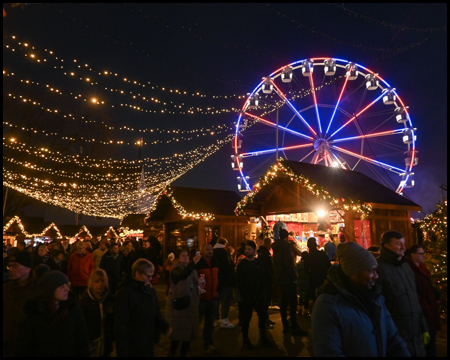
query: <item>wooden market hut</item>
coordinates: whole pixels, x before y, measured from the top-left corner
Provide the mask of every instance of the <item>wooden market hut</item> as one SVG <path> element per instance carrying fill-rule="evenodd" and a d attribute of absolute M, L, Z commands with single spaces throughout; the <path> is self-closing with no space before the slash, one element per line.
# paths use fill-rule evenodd
<path fill-rule="evenodd" d="M 364 246 L 375 245 L 379 244 L 382 233 L 389 230 L 396 230 L 404 234 L 407 248 L 413 245 L 413 236 L 411 226 L 411 211 L 420 211 L 421 207 L 413 202 L 380 184 L 367 176 L 359 172 L 292 161 L 278 161 L 265 175 L 251 192 L 241 200 L 236 209 L 237 213 L 244 213 L 250 216 L 265 216 L 273 214 L 302 213 L 316 213 L 318 209 L 332 210 L 337 209 L 343 216 L 345 223 L 345 233 L 348 240 L 355 241 Z M 366 229 L 365 235 L 366 239 L 358 238 L 356 230 L 362 227 Z"/>
<path fill-rule="evenodd" d="M 244 216 L 237 217 L 234 211 L 241 198 L 237 193 L 233 191 L 191 188 L 169 186 L 159 194 L 145 221 L 146 228 L 160 228 L 162 223 L 162 230 L 164 234 L 164 255 L 175 250 L 179 246 L 200 248 L 205 242 L 209 242 L 213 236 L 224 237 L 229 241 L 229 245 L 238 248 L 241 241 L 243 241 L 248 227 L 248 217 Z"/>
<path fill-rule="evenodd" d="M 3 244 L 10 244 L 13 246 L 17 246 L 16 241 L 24 241 L 24 240 L 28 234 L 24 227 L 21 220 L 18 215 L 13 217 L 7 220 L 6 218 L 7 222 L 3 224 Z"/>

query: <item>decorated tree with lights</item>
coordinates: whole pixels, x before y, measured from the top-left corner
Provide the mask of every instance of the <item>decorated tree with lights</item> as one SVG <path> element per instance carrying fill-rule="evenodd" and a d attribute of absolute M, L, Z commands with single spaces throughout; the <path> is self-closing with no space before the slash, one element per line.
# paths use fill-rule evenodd
<path fill-rule="evenodd" d="M 423 220 L 418 223 L 423 234 L 424 238 L 423 246 L 429 255 L 426 261 L 432 276 L 433 285 L 437 287 L 441 293 L 441 316 L 447 319 L 447 200 L 445 200 L 443 205 L 437 203 L 437 208 L 434 213 L 426 216 Z"/>

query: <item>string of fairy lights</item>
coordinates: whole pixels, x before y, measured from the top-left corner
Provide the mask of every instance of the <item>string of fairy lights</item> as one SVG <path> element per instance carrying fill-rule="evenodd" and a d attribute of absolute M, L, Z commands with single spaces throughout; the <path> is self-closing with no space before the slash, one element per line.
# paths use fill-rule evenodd
<path fill-rule="evenodd" d="M 224 139 L 215 140 L 213 144 L 201 146 L 185 152 L 158 158 L 145 158 L 141 160 L 111 159 L 99 159 L 86 155 L 64 153 L 50 147 L 27 143 L 16 138 L 3 138 L 4 156 L 4 185 L 42 201 L 88 215 L 120 218 L 130 213 L 147 211 L 159 191 L 232 140 L 236 122 L 186 130 L 176 129 L 137 129 L 126 126 L 112 126 L 101 120 L 97 124 L 109 130 L 173 136 L 172 138 L 142 141 L 141 145 L 169 144 L 173 142 L 187 141 L 206 136 L 226 135 Z M 33 64 L 46 66 L 57 71 L 69 79 L 100 88 L 107 92 L 127 96 L 134 103 L 113 104 L 106 99 L 90 98 L 77 92 L 66 91 L 57 86 L 17 76 L 12 70 L 2 70 L 5 78 L 16 79 L 22 86 L 39 86 L 53 95 L 59 97 L 64 96 L 82 103 L 89 102 L 98 106 L 106 105 L 113 109 L 121 107 L 142 112 L 181 114 L 208 114 L 235 113 L 240 110 L 234 107 L 217 109 L 213 106 L 196 107 L 175 101 L 163 100 L 160 96 L 148 95 L 147 91 L 183 98 L 236 99 L 246 98 L 246 95 L 216 95 L 184 91 L 154 84 L 148 81 L 133 80 L 108 70 L 99 71 L 75 59 L 67 61 L 48 48 L 42 51 L 14 36 L 4 35 L 4 48 L 14 53 L 20 53 Z M 10 119 L 5 119 L 3 124 L 16 132 L 42 135 L 46 137 L 56 137 L 60 140 L 105 145 L 135 145 L 139 143 L 119 139 L 96 138 L 85 133 L 79 136 L 73 136 L 53 130 L 37 129 L 38 125 L 24 126 Z M 77 116 L 54 107 L 49 107 L 25 94 L 16 94 L 11 91 L 7 96 L 25 106 L 34 105 L 52 116 L 91 124 L 97 121 Z M 273 95 L 262 95 L 260 109 L 266 114 L 276 110 Z M 313 89 L 290 90 L 287 94 L 291 100 L 309 95 Z M 128 87 L 117 87 L 105 86 L 102 82 L 111 78 Z M 147 108 L 134 101 L 142 101 L 158 108 Z M 249 121 L 241 131 L 253 125 L 254 121 Z M 316 87 L 315 92 L 319 90 L 330 82 Z M 130 86 L 139 90 L 129 90 Z M 172 111 L 169 106 L 178 109 Z"/>
<path fill-rule="evenodd" d="M 29 176 L 22 173 L 18 173 L 3 167 L 3 185 L 46 203 L 66 208 L 75 212 L 93 216 L 121 218 L 130 213 L 146 213 L 153 203 L 156 194 L 163 188 L 181 176 L 221 148 L 224 144 L 228 143 L 233 139 L 233 135 L 228 135 L 225 139 L 196 151 L 196 156 L 192 156 L 189 162 L 176 164 L 171 170 L 155 175 L 145 176 L 140 181 L 135 175 L 115 182 L 111 180 L 108 184 L 102 177 L 100 184 L 91 185 L 83 183 L 57 182 L 35 176 Z M 74 174 L 67 174 L 69 178 L 74 179 Z M 48 177 L 48 172 L 44 172 L 45 176 Z"/>
<path fill-rule="evenodd" d="M 88 63 L 81 64 L 78 59 L 66 60 L 57 55 L 54 51 L 47 49 L 41 50 L 26 42 L 20 41 L 16 35 L 4 35 L 4 40 L 11 42 L 3 45 L 5 48 L 12 52 L 21 51 L 26 58 L 38 64 L 46 64 L 54 69 L 60 70 L 63 75 L 72 79 L 91 85 L 100 85 L 101 79 L 112 78 L 119 81 L 124 84 L 131 85 L 140 88 L 138 91 L 157 92 L 164 94 L 168 94 L 191 98 L 194 97 L 214 99 L 230 99 L 246 99 L 246 94 L 208 94 L 197 91 L 194 92 L 172 88 L 168 86 L 158 85 L 148 81 L 133 80 L 116 72 L 105 70 L 100 71 L 92 68 Z M 157 97 L 149 97 L 137 92 L 130 91 L 125 88 L 118 88 L 105 86 L 104 90 L 117 93 L 124 96 L 129 95 L 133 99 L 140 99 L 149 103 L 168 105 L 164 101 Z M 53 65 L 49 63 L 53 61 L 61 65 Z M 83 75 L 87 72 L 89 75 Z M 178 103 L 174 106 L 180 106 Z M 170 104 L 175 104 L 171 101 Z M 183 107 L 186 104 L 182 103 Z"/>
<path fill-rule="evenodd" d="M 153 204 L 149 210 L 147 215 L 144 221 L 147 222 L 151 217 L 153 213 L 156 209 L 161 198 L 165 196 L 170 200 L 172 205 L 179 215 L 184 219 L 196 220 L 211 221 L 215 219 L 215 215 L 211 213 L 193 212 L 188 212 L 176 199 L 173 194 L 173 190 L 168 185 L 158 194 Z"/>
<path fill-rule="evenodd" d="M 237 205 L 235 212 L 236 215 L 245 214 L 245 210 L 248 204 L 251 203 L 260 190 L 267 185 L 280 176 L 287 176 L 294 182 L 307 189 L 312 195 L 325 202 L 328 202 L 331 208 L 346 211 L 354 211 L 366 217 L 372 210 L 372 205 L 362 203 L 358 200 L 350 199 L 336 198 L 330 195 L 328 191 L 321 186 L 314 183 L 305 176 L 301 174 L 297 174 L 284 164 L 282 159 L 280 158 L 275 165 L 274 164 L 262 178 L 254 185 L 252 189 Z"/>

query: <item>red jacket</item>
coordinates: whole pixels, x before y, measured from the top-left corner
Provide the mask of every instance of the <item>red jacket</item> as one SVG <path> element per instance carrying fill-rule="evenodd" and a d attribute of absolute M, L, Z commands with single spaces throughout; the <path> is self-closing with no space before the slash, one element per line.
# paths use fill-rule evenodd
<path fill-rule="evenodd" d="M 204 289 L 207 291 L 203 294 L 200 294 L 200 298 L 207 301 L 215 299 L 219 297 L 218 287 L 219 285 L 219 265 L 216 259 L 213 257 L 209 263 L 202 257 L 195 267 L 197 271 L 200 279 L 200 274 L 204 274 L 205 278 L 205 285 Z"/>
<path fill-rule="evenodd" d="M 94 270 L 94 261 L 92 253 L 87 252 L 82 256 L 78 255 L 75 251 L 69 258 L 67 274 L 72 286 L 87 286 L 89 277 Z"/>

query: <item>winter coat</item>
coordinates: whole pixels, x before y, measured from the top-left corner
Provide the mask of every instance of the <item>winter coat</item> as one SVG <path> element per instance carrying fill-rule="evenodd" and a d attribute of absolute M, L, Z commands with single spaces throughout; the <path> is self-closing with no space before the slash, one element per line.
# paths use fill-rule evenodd
<path fill-rule="evenodd" d="M 67 274 L 72 286 L 87 286 L 89 277 L 94 270 L 94 262 L 92 254 L 87 251 L 83 256 L 79 256 L 77 252 L 72 253 L 69 258 Z"/>
<path fill-rule="evenodd" d="M 269 271 L 265 263 L 258 258 L 256 258 L 252 261 L 244 259 L 238 264 L 236 272 L 237 272 L 237 286 L 242 302 L 249 304 L 255 304 L 261 301 L 265 302 L 268 298 L 271 285 Z M 267 301 L 267 306 L 268 306 L 270 301 Z"/>
<path fill-rule="evenodd" d="M 161 332 L 167 332 L 169 325 L 161 315 L 158 298 L 155 289 L 147 285 L 145 287 L 143 282 L 136 280 L 128 275 L 121 283 L 117 292 L 114 307 L 114 336 L 116 343 L 117 356 L 136 357 L 153 356 L 153 344 L 159 342 Z"/>
<path fill-rule="evenodd" d="M 326 253 L 322 251 L 315 249 L 310 249 L 308 256 L 305 260 L 305 271 L 309 276 L 310 280 L 310 284 L 312 291 L 321 286 L 325 281 L 327 277 L 327 270 L 331 267 L 331 263 Z"/>
<path fill-rule="evenodd" d="M 219 265 L 219 282 L 221 287 L 232 287 L 236 286 L 236 278 L 235 273 L 234 264 L 229 253 L 222 244 L 216 244 L 213 250 L 214 258 L 218 261 Z"/>
<path fill-rule="evenodd" d="M 205 284 L 204 289 L 206 292 L 200 295 L 200 298 L 207 301 L 215 299 L 219 297 L 219 291 L 218 293 L 219 285 L 219 264 L 215 258 L 213 257 L 210 262 L 207 261 L 202 257 L 195 266 L 199 277 L 203 274 L 205 279 Z"/>
<path fill-rule="evenodd" d="M 93 294 L 91 289 L 87 288 L 79 302 L 83 314 L 85 319 L 88 332 L 88 338 L 90 342 L 100 338 L 103 345 L 103 350 L 101 355 L 109 356 L 112 350 L 114 314 L 113 310 L 114 302 L 114 296 L 108 289 L 101 299 L 97 299 Z"/>
<path fill-rule="evenodd" d="M 8 356 L 12 356 L 15 352 L 17 336 L 20 323 L 24 320 L 25 316 L 24 307 L 25 303 L 31 298 L 38 295 L 38 289 L 33 279 L 31 277 L 30 281 L 27 285 L 23 286 L 18 285 L 17 281 L 11 280 L 3 284 L 3 339 L 4 355 Z"/>
<path fill-rule="evenodd" d="M 406 341 L 409 351 L 413 357 L 426 355 L 425 347 L 422 338 L 422 334 L 428 331 L 427 325 L 420 306 L 418 298 L 414 274 L 410 267 L 406 262 L 404 258 L 397 261 L 398 255 L 382 246 L 378 260 L 378 266 L 377 271 L 383 287 L 383 294 L 386 300 L 386 306 L 399 330 L 400 336 Z"/>
<path fill-rule="evenodd" d="M 380 288 L 375 287 L 368 298 L 362 297 L 342 271 L 340 266 L 336 264 L 328 271 L 328 280 L 321 289 L 322 293 L 315 302 L 312 314 L 312 334 L 315 356 L 320 357 L 340 357 L 344 356 L 359 357 L 411 356 L 405 342 L 401 337 L 386 307 Z"/>
<path fill-rule="evenodd" d="M 104 254 L 101 260 L 100 264 L 100 268 L 104 270 L 108 277 L 108 283 L 112 293 L 115 293 L 117 287 L 123 276 L 126 272 L 126 265 L 123 259 L 124 259 L 123 255 L 119 253 L 115 258 L 113 252 L 109 251 Z"/>
<path fill-rule="evenodd" d="M 51 270 L 56 270 L 61 271 L 59 267 L 49 253 L 48 253 L 44 256 L 35 256 L 33 262 L 33 268 L 36 268 L 38 264 L 43 264 L 47 265 L 50 269 Z"/>
<path fill-rule="evenodd" d="M 309 275 L 305 271 L 305 261 L 301 261 L 296 264 L 296 269 L 298 276 L 298 280 L 297 285 L 298 295 L 310 297 L 311 291 Z"/>
<path fill-rule="evenodd" d="M 407 261 L 413 272 L 415 276 L 419 302 L 421 306 L 424 316 L 427 322 L 428 328 L 431 331 L 436 331 L 441 329 L 440 321 L 439 310 L 439 305 L 438 300 L 436 296 L 436 291 L 433 286 L 431 282 L 431 274 L 424 264 L 417 265 L 409 259 Z"/>
<path fill-rule="evenodd" d="M 198 310 L 199 305 L 198 284 L 198 277 L 194 262 L 192 261 L 186 265 L 175 262 L 170 273 L 170 289 L 167 300 L 167 310 L 166 312 L 167 320 L 172 327 L 172 332 L 171 336 L 172 340 L 185 342 L 190 341 L 195 339 L 198 332 L 198 323 L 199 319 Z M 188 308 L 180 310 L 173 309 L 173 298 L 180 298 L 186 296 L 190 296 L 190 304 Z"/>
<path fill-rule="evenodd" d="M 40 297 L 36 297 L 29 300 L 26 304 L 24 309 L 26 316 L 19 328 L 18 340 L 21 344 L 16 349 L 16 356 L 23 357 L 85 357 L 89 356 L 88 335 L 84 317 L 74 295 L 70 292 L 68 300 L 59 302 L 60 309 L 64 306 L 67 310 L 67 315 L 59 320 L 51 321 L 50 316 L 45 303 L 41 301 Z"/>
<path fill-rule="evenodd" d="M 262 245 L 260 245 L 257 251 L 258 255 L 258 259 L 263 262 L 266 268 L 268 269 L 269 273 L 269 280 L 272 285 L 272 283 L 274 277 L 274 273 L 273 262 L 272 256 L 268 248 Z"/>
<path fill-rule="evenodd" d="M 295 262 L 294 257 L 291 246 L 288 241 L 279 239 L 281 240 L 277 240 L 271 245 L 273 250 L 273 260 L 275 276 L 275 281 L 279 284 L 289 284 L 294 283 L 297 279 L 297 274 L 295 268 Z"/>

